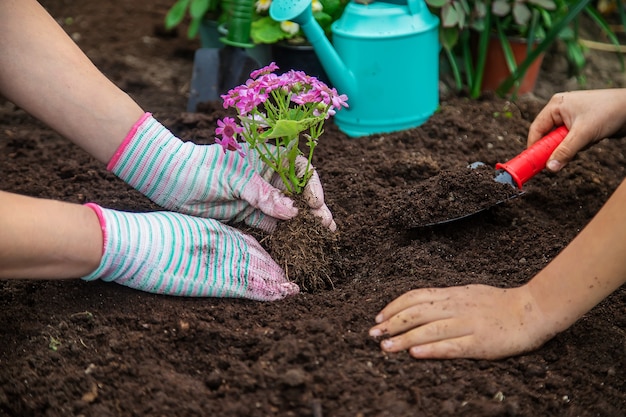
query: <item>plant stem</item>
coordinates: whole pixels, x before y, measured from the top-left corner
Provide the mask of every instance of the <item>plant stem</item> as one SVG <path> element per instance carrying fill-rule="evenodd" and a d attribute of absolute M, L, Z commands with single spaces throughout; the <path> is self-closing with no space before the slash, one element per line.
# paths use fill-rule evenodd
<path fill-rule="evenodd" d="M 444 50 L 452 72 L 455 83 L 456 90 L 459 91 L 462 89 L 462 81 L 460 71 L 454 55 L 451 50 L 446 47 Z"/>
<path fill-rule="evenodd" d="M 476 71 L 474 76 L 470 93 L 471 98 L 475 99 L 480 96 L 483 76 L 486 62 L 486 57 L 489 40 L 491 34 L 489 30 L 485 29 L 480 33 L 479 37 L 478 54 L 476 66 Z M 484 22 L 485 28 L 491 27 L 491 22 L 492 14 L 491 7 L 487 7 Z"/>

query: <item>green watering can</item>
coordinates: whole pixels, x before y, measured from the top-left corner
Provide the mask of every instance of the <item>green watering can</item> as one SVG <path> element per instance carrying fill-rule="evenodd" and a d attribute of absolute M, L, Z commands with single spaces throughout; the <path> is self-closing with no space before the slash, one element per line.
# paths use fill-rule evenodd
<path fill-rule="evenodd" d="M 423 0 L 378 0 L 374 1 L 352 0 L 346 7 L 342 15 L 331 27 L 333 44 L 332 45 L 312 15 L 311 0 L 273 0 L 270 7 L 270 16 L 277 21 L 292 21 L 298 23 L 317 54 L 332 84 L 339 92 L 348 96 L 349 107 L 337 113 L 334 118 L 339 128 L 348 135 L 354 137 L 409 129 L 423 124 L 437 109 L 439 102 L 439 19 L 431 13 Z"/>

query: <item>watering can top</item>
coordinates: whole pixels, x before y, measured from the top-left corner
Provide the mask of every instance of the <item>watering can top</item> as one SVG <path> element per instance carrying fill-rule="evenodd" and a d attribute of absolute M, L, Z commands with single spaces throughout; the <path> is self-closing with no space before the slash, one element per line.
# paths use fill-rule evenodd
<path fill-rule="evenodd" d="M 424 0 L 352 0 L 345 9 L 341 17 L 332 24 L 332 32 L 347 37 L 369 38 L 388 37 L 413 34 L 435 29 L 439 24 L 439 19 L 430 12 Z M 274 10 L 270 9 L 270 15 L 277 21 L 289 20 L 303 12 L 311 5 L 311 0 L 283 0 L 271 2 Z"/>

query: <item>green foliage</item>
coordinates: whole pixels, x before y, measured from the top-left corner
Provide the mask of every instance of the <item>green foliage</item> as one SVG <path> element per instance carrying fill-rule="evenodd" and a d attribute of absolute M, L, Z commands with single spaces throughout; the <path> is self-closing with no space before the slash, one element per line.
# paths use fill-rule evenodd
<path fill-rule="evenodd" d="M 209 16 L 211 19 L 218 20 L 223 16 L 223 11 L 221 5 L 221 0 L 177 0 L 168 11 L 165 17 L 165 25 L 166 29 L 170 30 L 182 23 L 185 17 L 189 14 L 190 22 L 188 29 L 187 36 L 190 39 L 196 38 L 200 25 L 205 16 Z"/>
<path fill-rule="evenodd" d="M 586 62 L 583 48 L 578 39 L 578 20 L 581 14 L 589 15 L 614 44 L 618 45 L 616 36 L 589 0 L 575 1 L 563 0 L 426 0 L 431 10 L 441 18 L 440 40 L 454 77 L 457 90 L 468 87 L 471 98 L 477 98 L 480 94 L 487 47 L 490 37 L 497 37 L 502 44 L 511 75 L 496 90 L 501 97 L 518 85 L 532 63 L 557 41 L 563 42 L 566 47 L 568 60 L 574 73 L 578 74 Z M 529 43 L 529 54 L 525 61 L 517 65 L 509 42 L 509 38 L 523 38 Z"/>
<path fill-rule="evenodd" d="M 256 44 L 271 44 L 283 40 L 288 40 L 294 43 L 302 43 L 307 42 L 303 30 L 299 29 L 293 33 L 287 32 L 281 28 L 281 23 L 274 20 L 265 12 L 258 12 L 256 19 L 252 22 L 251 39 Z M 340 18 L 349 0 L 319 0 L 323 10 L 312 11 L 314 18 L 329 38 L 331 37 L 331 26 L 333 22 Z"/>
<path fill-rule="evenodd" d="M 60 340 L 50 335 L 49 338 L 49 349 L 56 352 L 61 345 L 62 344 Z"/>
<path fill-rule="evenodd" d="M 269 16 L 264 16 L 252 22 L 251 27 L 251 35 L 252 41 L 256 44 L 271 44 L 288 38 L 289 34 L 280 28 L 280 23 L 275 21 Z"/>
<path fill-rule="evenodd" d="M 228 25 L 228 11 L 232 4 L 240 4 L 227 0 L 176 0 L 165 16 L 165 27 L 169 30 L 181 24 L 187 16 L 190 20 L 187 36 L 191 40 L 197 36 L 201 22 L 206 17 Z M 250 9 L 251 16 L 250 36 L 254 44 L 271 44 L 283 40 L 291 40 L 295 42 L 305 42 L 305 36 L 299 28 L 293 33 L 287 32 L 281 28 L 281 23 L 274 20 L 269 16 L 267 10 L 262 10 L 254 7 Z M 313 11 L 313 16 L 329 38 L 331 34 L 331 24 L 341 16 L 349 0 L 319 0 L 323 10 Z"/>

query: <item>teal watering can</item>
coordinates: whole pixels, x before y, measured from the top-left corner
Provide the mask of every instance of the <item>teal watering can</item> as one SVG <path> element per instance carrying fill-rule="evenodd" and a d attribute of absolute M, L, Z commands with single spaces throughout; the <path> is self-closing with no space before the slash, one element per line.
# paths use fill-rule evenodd
<path fill-rule="evenodd" d="M 334 117 L 339 128 L 348 135 L 353 137 L 397 131 L 416 127 L 427 121 L 439 105 L 439 19 L 430 12 L 423 0 L 378 0 L 369 2 L 353 0 L 346 7 L 341 17 L 331 25 L 333 44 L 329 40 L 312 15 L 311 0 L 273 0 L 270 7 L 270 16 L 277 21 L 292 21 L 298 23 L 317 54 L 332 84 L 339 92 L 348 96 L 349 108 L 338 111 Z"/>

